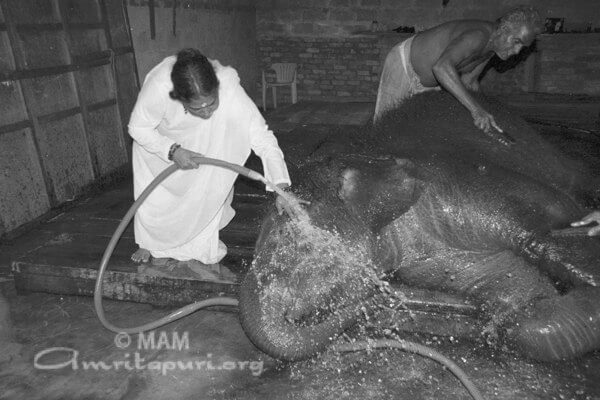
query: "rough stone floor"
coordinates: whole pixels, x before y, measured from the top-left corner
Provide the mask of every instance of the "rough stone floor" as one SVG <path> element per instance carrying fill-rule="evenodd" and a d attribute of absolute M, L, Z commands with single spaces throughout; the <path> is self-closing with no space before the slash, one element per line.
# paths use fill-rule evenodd
<path fill-rule="evenodd" d="M 437 363 L 419 356 L 388 350 L 338 355 L 327 353 L 308 361 L 292 364 L 282 364 L 260 352 L 247 340 L 239 325 L 235 310 L 203 310 L 155 331 L 154 336 L 116 335 L 104 329 L 97 319 L 91 297 L 54 295 L 41 293 L 17 294 L 8 266 L 10 261 L 28 246 L 17 238 L 8 243 L 0 243 L 0 285 L 9 302 L 17 339 L 22 346 L 20 357 L 0 365 L 0 399 L 411 399 L 467 399 L 471 398 L 456 378 Z M 600 355 L 594 352 L 579 360 L 550 364 L 540 364 L 492 350 L 482 342 L 451 337 L 403 333 L 403 337 L 432 346 L 456 362 L 469 376 L 487 399 L 600 399 Z M 267 118 L 281 138 L 298 127 L 315 125 L 315 132 L 325 130 L 328 125 L 359 125 L 367 122 L 372 109 L 372 104 L 356 103 L 337 104 L 300 103 L 267 113 Z M 116 325 L 131 326 L 157 319 L 172 310 L 139 303 L 106 301 L 106 316 Z M 544 127 L 551 139 L 563 143 L 566 137 L 583 143 L 597 133 Z M 286 146 L 295 146 L 292 139 Z"/>

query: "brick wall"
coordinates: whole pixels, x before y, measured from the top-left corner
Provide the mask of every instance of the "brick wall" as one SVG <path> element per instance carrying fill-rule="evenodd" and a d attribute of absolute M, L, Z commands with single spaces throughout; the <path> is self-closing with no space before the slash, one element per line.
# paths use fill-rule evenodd
<path fill-rule="evenodd" d="M 298 96 L 302 99 L 309 99 L 347 101 L 372 101 L 376 95 L 382 59 L 393 44 L 407 35 L 358 35 L 348 38 L 290 37 L 282 37 L 264 38 L 260 41 L 259 50 L 260 58 L 267 64 L 278 62 L 294 62 L 298 64 L 299 68 L 298 78 L 300 82 L 298 89 Z M 289 91 L 284 91 L 280 93 L 286 101 L 289 96 Z"/>
<path fill-rule="evenodd" d="M 595 34 L 574 34 L 552 35 L 541 38 L 540 71 L 536 85 L 536 91 L 555 93 L 582 93 L 594 95 L 600 95 L 600 33 Z"/>
<path fill-rule="evenodd" d="M 536 46 L 537 50 L 524 61 L 513 68 L 503 73 L 499 73 L 492 70 L 487 73 L 483 80 L 483 87 L 494 92 L 507 92 L 516 90 L 546 93 L 567 94 L 583 94 L 596 96 L 600 95 L 600 32 L 590 34 L 568 34 L 542 35 L 538 38 Z"/>

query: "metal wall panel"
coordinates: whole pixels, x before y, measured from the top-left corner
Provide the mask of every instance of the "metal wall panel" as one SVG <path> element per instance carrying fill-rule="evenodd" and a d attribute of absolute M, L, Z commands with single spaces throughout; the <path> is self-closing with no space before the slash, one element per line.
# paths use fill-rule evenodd
<path fill-rule="evenodd" d="M 102 22 L 102 17 L 101 6 L 97 0 L 67 0 L 65 3 L 66 19 L 68 23 L 98 23 Z"/>
<path fill-rule="evenodd" d="M 0 134 L 0 236 L 16 227 L 28 222 L 49 210 L 50 204 L 45 188 L 43 173 L 38 160 L 30 129 L 23 129 L 17 131 Z"/>
<path fill-rule="evenodd" d="M 76 94 L 75 82 L 71 73 L 54 75 L 22 80 L 30 111 L 37 116 L 50 114 L 79 106 Z"/>
<path fill-rule="evenodd" d="M 29 69 L 42 68 L 68 64 L 70 61 L 64 32 L 60 31 L 47 30 L 33 31 L 22 31 L 17 28 L 21 48 L 23 49 L 24 63 L 23 67 Z"/>
<path fill-rule="evenodd" d="M 89 140 L 91 144 L 92 156 L 97 164 L 100 174 L 104 175 L 112 172 L 127 162 L 127 156 L 123 139 L 120 132 L 121 124 L 118 115 L 116 103 L 114 106 L 100 109 L 89 113 Z"/>
<path fill-rule="evenodd" d="M 90 0 L 0 0 L 0 154 L 2 158 L 0 162 L 0 237 L 24 224 L 37 218 L 51 208 L 76 198 L 97 181 L 102 181 L 127 164 L 129 153 L 126 146 L 123 122 L 127 120 L 138 91 L 137 74 L 124 6 L 121 1 Z M 121 93 L 125 89 L 132 93 Z"/>
<path fill-rule="evenodd" d="M 0 31 L 0 73 L 2 73 L 10 71 L 14 71 L 15 67 L 11 49 L 10 44 L 7 33 Z"/>
<path fill-rule="evenodd" d="M 86 30 L 74 32 L 70 33 L 71 47 L 71 53 L 73 57 L 81 57 L 91 53 L 99 52 L 108 48 L 106 37 L 104 29 L 90 29 Z"/>
<path fill-rule="evenodd" d="M 53 0 L 6 0 L 6 6 L 5 15 L 10 15 L 10 21 L 15 24 L 38 24 L 60 22 L 60 16 L 57 2 Z"/>
<path fill-rule="evenodd" d="M 123 4 L 123 0 L 104 0 L 106 7 L 106 16 L 112 42 L 112 46 L 115 48 L 131 46 L 130 33 L 128 29 L 129 25 L 126 19 L 126 13 Z"/>
<path fill-rule="evenodd" d="M 81 100 L 87 105 L 101 102 L 115 98 L 116 94 L 115 85 L 113 77 L 112 69 L 109 64 L 97 67 L 83 70 L 76 73 L 78 78 L 81 95 Z"/>
<path fill-rule="evenodd" d="M 9 125 L 20 122 L 27 119 L 27 114 L 19 81 L 7 81 L 0 84 L 0 126 Z"/>
<path fill-rule="evenodd" d="M 79 194 L 84 186 L 90 184 L 94 178 L 87 144 L 83 133 L 84 129 L 81 115 L 74 116 L 40 124 L 39 139 L 39 149 L 43 156 L 46 169 L 55 191 L 56 199 L 59 203 L 72 200 Z"/>
<path fill-rule="evenodd" d="M 139 90 L 138 87 L 137 72 L 135 60 L 132 54 L 124 54 L 117 57 L 115 61 L 116 70 L 116 74 L 119 78 L 118 83 L 118 89 L 120 94 L 121 110 L 123 125 L 126 129 L 131 112 L 135 104 Z M 129 141 L 129 135 L 125 136 Z"/>

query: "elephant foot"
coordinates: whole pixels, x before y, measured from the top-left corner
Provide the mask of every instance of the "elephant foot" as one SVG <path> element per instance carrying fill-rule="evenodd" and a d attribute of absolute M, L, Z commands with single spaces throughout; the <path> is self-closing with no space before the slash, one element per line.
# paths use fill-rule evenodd
<path fill-rule="evenodd" d="M 519 318 L 513 328 L 508 334 L 510 339 L 530 358 L 542 361 L 552 361 L 577 357 L 596 349 L 600 348 L 600 288 L 594 287 L 581 287 L 574 289 L 566 295 L 544 299 L 537 302 L 528 314 Z"/>

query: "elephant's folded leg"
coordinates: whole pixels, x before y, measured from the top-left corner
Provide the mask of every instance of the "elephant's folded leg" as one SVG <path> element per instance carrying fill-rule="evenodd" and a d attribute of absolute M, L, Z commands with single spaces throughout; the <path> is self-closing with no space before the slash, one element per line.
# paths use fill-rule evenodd
<path fill-rule="evenodd" d="M 463 294 L 473 300 L 480 308 L 483 317 L 490 321 L 486 333 L 491 334 L 490 339 L 497 336 L 497 332 L 512 328 L 514 315 L 542 298 L 552 298 L 559 295 L 550 279 L 523 258 L 515 254 L 511 250 L 489 251 L 474 251 L 452 248 L 424 230 L 400 218 L 391 226 L 384 230 L 380 236 L 381 262 L 389 264 L 397 262 L 396 276 L 406 284 L 431 289 L 440 290 Z M 394 249 L 399 248 L 403 243 L 406 247 L 401 259 L 392 257 L 396 253 Z"/>
<path fill-rule="evenodd" d="M 540 300 L 527 314 L 522 316 L 517 320 L 513 331 L 509 333 L 509 338 L 528 356 L 534 359 L 545 361 L 551 361 L 576 357 L 600 347 L 600 288 L 588 287 L 581 287 L 573 290 L 566 295 Z"/>
<path fill-rule="evenodd" d="M 406 221 L 403 216 L 381 233 L 379 242 L 381 263 L 386 264 L 396 263 L 395 275 L 406 284 L 431 289 L 461 293 L 474 299 L 488 314 L 497 318 L 501 315 L 509 314 L 523 307 L 534 299 L 556 295 L 556 290 L 549 279 L 536 268 L 510 250 L 484 251 L 465 250 L 449 247 L 443 242 L 416 225 Z M 399 251 L 393 251 L 404 244 L 403 258 L 393 257 Z"/>
<path fill-rule="evenodd" d="M 518 256 L 507 250 L 496 253 L 481 253 L 447 249 L 433 257 L 420 261 L 418 271 L 414 265 L 401 271 L 399 275 L 406 282 L 413 285 L 462 294 L 475 301 L 479 306 L 483 317 L 491 322 L 490 329 L 501 329 L 510 324 L 513 315 L 520 310 L 540 298 L 556 296 L 557 292 L 549 279 Z"/>

